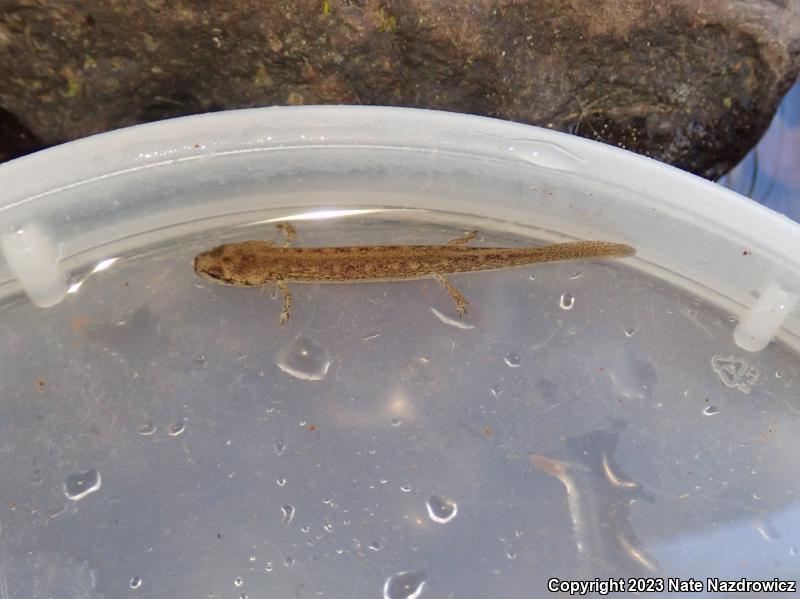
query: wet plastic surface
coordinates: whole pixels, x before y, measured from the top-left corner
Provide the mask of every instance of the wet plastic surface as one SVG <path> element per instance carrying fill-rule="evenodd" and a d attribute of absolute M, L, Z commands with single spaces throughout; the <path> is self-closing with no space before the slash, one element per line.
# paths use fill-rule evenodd
<path fill-rule="evenodd" d="M 800 362 L 783 340 L 769 342 L 760 352 L 744 349 L 736 334 L 764 330 L 755 316 L 766 305 L 770 325 L 795 290 L 790 259 L 753 250 L 745 255 L 736 243 L 729 260 L 768 273 L 780 286 L 738 290 L 751 301 L 739 314 L 720 307 L 711 288 L 675 286 L 674 270 L 656 269 L 660 228 L 673 219 L 687 232 L 694 225 L 680 213 L 652 206 L 652 223 L 612 203 L 637 195 L 599 182 L 583 195 L 574 164 L 597 165 L 587 141 L 548 146 L 554 137 L 529 143 L 537 165 L 462 155 L 355 153 L 351 170 L 337 164 L 351 156 L 344 149 L 270 152 L 259 170 L 253 152 L 163 166 L 167 173 L 193 172 L 181 180 L 150 168 L 16 201 L 22 223 L 37 223 L 5 232 L 3 251 L 12 255 L 0 271 L 43 270 L 47 286 L 7 279 L 0 312 L 0 597 L 210 598 L 297 596 L 413 598 L 546 596 L 546 580 L 625 576 L 796 578 L 800 553 L 800 411 L 796 396 Z M 477 227 L 479 245 L 531 245 L 574 236 L 634 242 L 641 255 L 623 261 L 547 264 L 497 272 L 457 275 L 450 278 L 471 303 L 465 319 L 458 319 L 454 302 L 435 281 L 294 286 L 293 320 L 279 327 L 280 300 L 273 290 L 225 287 L 198 280 L 191 267 L 193 256 L 225 240 L 281 239 L 273 223 L 291 217 L 298 231 L 296 245 L 439 244 Z M 737 242 L 756 248 L 746 232 L 708 229 L 708 239 L 687 233 L 674 255 L 699 256 L 682 274 L 687 277 L 713 262 L 696 249 Z M 715 187 L 674 174 L 673 190 L 696 185 L 705 199 Z M 772 218 L 732 203 L 757 228 Z M 76 207 L 65 219 L 59 209 L 74 188 Z M 463 207 L 461 213 L 412 210 L 414 206 Z M 318 180 L 331 190 L 319 203 L 313 193 Z M 493 190 L 494 205 L 470 203 Z M 568 203 L 571 221 L 553 216 Z M 621 168 L 626 181 L 638 181 L 632 169 Z M 58 269 L 47 267 L 54 254 L 61 258 Z M 775 333 L 793 316 L 782 314 Z M 403 172 L 391 171 L 403 154 Z"/>

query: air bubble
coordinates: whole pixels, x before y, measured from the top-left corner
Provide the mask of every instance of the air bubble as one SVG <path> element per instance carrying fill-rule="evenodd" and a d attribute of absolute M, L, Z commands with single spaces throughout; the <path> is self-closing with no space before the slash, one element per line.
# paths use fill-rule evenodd
<path fill-rule="evenodd" d="M 707 416 L 711 416 L 715 415 L 719 413 L 719 409 L 717 407 L 713 406 L 706 406 L 703 411 L 703 414 Z"/>
<path fill-rule="evenodd" d="M 392 575 L 386 580 L 383 589 L 383 595 L 384 599 L 417 599 L 421 594 L 426 581 L 426 575 L 424 571 L 403 571 Z"/>
<path fill-rule="evenodd" d="M 129 585 L 131 589 L 136 589 L 140 588 L 142 584 L 142 580 L 140 577 L 136 576 L 129 581 Z"/>
<path fill-rule="evenodd" d="M 186 427 L 186 422 L 177 422 L 170 424 L 167 431 L 167 435 L 173 437 L 179 436 L 185 431 Z"/>
<path fill-rule="evenodd" d="M 140 424 L 137 428 L 137 434 L 144 436 L 151 436 L 156 432 L 157 428 L 153 422 L 146 420 Z"/>
<path fill-rule="evenodd" d="M 456 502 L 439 495 L 432 495 L 425 504 L 430 518 L 433 522 L 444 524 L 450 522 L 456 516 L 458 511 Z"/>
<path fill-rule="evenodd" d="M 575 297 L 570 293 L 565 293 L 561 295 L 559 304 L 561 309 L 565 310 L 569 310 L 573 308 L 575 301 Z"/>
<path fill-rule="evenodd" d="M 283 525 L 289 525 L 293 521 L 295 514 L 295 508 L 290 504 L 284 504 L 281 509 L 283 516 Z"/>
<path fill-rule="evenodd" d="M 275 451 L 278 456 L 280 456 L 284 454 L 286 447 L 286 445 L 284 441 L 280 439 L 278 439 L 275 443 Z"/>
<path fill-rule="evenodd" d="M 84 472 L 73 473 L 66 476 L 63 485 L 63 491 L 67 498 L 76 502 L 93 493 L 100 489 L 101 485 L 101 477 L 99 472 L 95 467 Z"/>
<path fill-rule="evenodd" d="M 510 352 L 505 354 L 504 359 L 505 362 L 508 366 L 513 368 L 521 366 L 522 361 L 519 355 Z"/>
<path fill-rule="evenodd" d="M 313 340 L 305 337 L 301 337 L 279 352 L 276 363 L 282 371 L 300 380 L 315 381 L 324 379 L 328 372 L 330 364 L 330 359 L 326 350 Z"/>

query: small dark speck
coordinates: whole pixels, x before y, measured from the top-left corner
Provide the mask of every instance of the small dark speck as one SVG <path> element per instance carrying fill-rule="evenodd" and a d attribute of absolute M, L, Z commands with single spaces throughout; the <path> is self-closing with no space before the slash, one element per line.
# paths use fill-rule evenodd
<path fill-rule="evenodd" d="M 217 533 L 216 535 L 217 539 L 221 539 L 223 538 L 223 534 L 221 533 Z"/>
<path fill-rule="evenodd" d="M 42 379 L 38 379 L 36 382 L 36 386 L 39 391 L 40 391 L 44 390 L 45 386 L 45 381 Z"/>
<path fill-rule="evenodd" d="M 749 250 L 743 250 L 742 254 L 743 256 L 747 256 L 751 255 L 751 251 Z"/>
<path fill-rule="evenodd" d="M 316 426 L 315 424 L 309 424 L 307 427 L 308 431 L 313 432 L 315 431 L 317 427 Z"/>

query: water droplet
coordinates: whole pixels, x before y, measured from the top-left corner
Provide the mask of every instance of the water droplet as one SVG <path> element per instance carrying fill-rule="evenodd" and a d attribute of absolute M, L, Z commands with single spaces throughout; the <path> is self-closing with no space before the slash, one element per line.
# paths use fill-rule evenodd
<path fill-rule="evenodd" d="M 561 309 L 565 310 L 569 310 L 573 308 L 575 300 L 573 295 L 570 293 L 565 293 L 561 295 L 559 304 Z"/>
<path fill-rule="evenodd" d="M 388 479 L 384 478 L 382 478 L 379 480 L 380 484 L 386 484 L 388 483 Z"/>
<path fill-rule="evenodd" d="M 719 409 L 717 407 L 713 406 L 706 406 L 703 410 L 703 414 L 709 416 L 715 415 L 719 413 Z"/>
<path fill-rule="evenodd" d="M 407 483 L 405 483 L 400 486 L 400 490 L 405 493 L 407 493 L 411 492 L 412 488 L 411 484 Z"/>
<path fill-rule="evenodd" d="M 383 595 L 384 599 L 417 599 L 420 595 L 426 582 L 425 578 L 427 574 L 423 571 L 403 571 L 392 575 L 386 579 L 383 589 Z"/>
<path fill-rule="evenodd" d="M 243 578 L 239 577 L 236 577 L 233 582 L 236 587 L 241 587 L 244 583 L 244 582 Z"/>
<path fill-rule="evenodd" d="M 333 532 L 333 526 L 331 523 L 327 523 L 323 525 L 323 530 L 324 528 L 325 532 L 329 533 Z"/>
<path fill-rule="evenodd" d="M 327 374 L 330 364 L 330 359 L 326 350 L 309 338 L 301 337 L 279 352 L 276 363 L 282 371 L 298 379 L 311 381 L 322 380 Z"/>
<path fill-rule="evenodd" d="M 512 560 L 516 559 L 517 555 L 517 553 L 513 550 L 508 550 L 506 554 L 506 557 L 510 560 Z"/>
<path fill-rule="evenodd" d="M 101 477 L 99 472 L 95 467 L 84 472 L 73 473 L 66 476 L 63 485 L 64 492 L 67 498 L 76 502 L 96 491 L 100 489 L 101 485 Z"/>
<path fill-rule="evenodd" d="M 754 493 L 756 494 L 753 494 L 753 499 L 756 500 L 760 500 L 761 498 L 759 494 L 758 493 Z"/>
<path fill-rule="evenodd" d="M 176 422 L 169 425 L 167 432 L 168 436 L 175 437 L 181 435 L 185 431 L 186 427 L 186 423 L 182 421 L 180 422 Z"/>
<path fill-rule="evenodd" d="M 502 389 L 499 385 L 495 385 L 490 388 L 490 390 L 491 394 L 495 397 L 499 397 L 502 393 Z"/>
<path fill-rule="evenodd" d="M 397 418 L 392 418 L 391 421 L 391 426 L 394 427 L 398 427 L 402 423 L 401 419 Z"/>
<path fill-rule="evenodd" d="M 294 565 L 295 561 L 291 556 L 287 556 L 285 560 L 284 561 L 284 565 L 287 567 L 291 567 Z"/>
<path fill-rule="evenodd" d="M 353 540 L 353 546 L 355 550 L 357 550 L 361 547 L 361 543 L 359 539 L 355 538 Z"/>
<path fill-rule="evenodd" d="M 439 495 L 432 495 L 425 504 L 430 518 L 435 522 L 444 524 L 450 522 L 457 514 L 457 503 Z"/>
<path fill-rule="evenodd" d="M 524 532 L 522 529 L 519 529 L 515 530 L 515 536 L 518 537 L 518 538 L 523 536 Z"/>
<path fill-rule="evenodd" d="M 785 375 L 783 375 L 782 371 L 779 370 L 775 372 L 775 378 L 781 379 Z"/>
<path fill-rule="evenodd" d="M 130 579 L 129 584 L 130 588 L 133 589 L 137 589 L 141 587 L 142 583 L 142 579 L 138 576 L 134 576 L 134 577 Z"/>
<path fill-rule="evenodd" d="M 576 272 L 569 277 L 571 280 L 575 280 L 581 277 L 582 275 L 582 273 L 580 272 Z"/>
<path fill-rule="evenodd" d="M 301 531 L 304 533 L 308 533 L 310 530 L 310 526 L 307 524 L 301 526 Z"/>
<path fill-rule="evenodd" d="M 520 366 L 522 361 L 519 355 L 510 352 L 505 354 L 504 359 L 505 363 L 510 367 L 514 368 Z"/>
<path fill-rule="evenodd" d="M 626 337 L 631 337 L 635 334 L 637 330 L 634 326 L 625 330 L 624 333 Z"/>
<path fill-rule="evenodd" d="M 273 566 L 272 562 L 266 562 L 265 567 L 265 571 L 268 572 L 272 572 L 273 568 Z"/>
<path fill-rule="evenodd" d="M 286 447 L 286 445 L 284 441 L 280 439 L 278 439 L 275 443 L 275 451 L 278 456 L 280 456 L 284 454 Z"/>
<path fill-rule="evenodd" d="M 533 281 L 534 279 L 535 281 L 535 275 L 532 274 L 528 276 L 529 280 Z"/>
<path fill-rule="evenodd" d="M 153 422 L 148 420 L 146 420 L 137 427 L 137 433 L 143 436 L 148 436 L 152 435 L 156 432 L 157 428 Z"/>
<path fill-rule="evenodd" d="M 255 555 L 251 555 L 249 558 L 251 562 L 255 562 L 257 558 L 256 557 Z"/>
<path fill-rule="evenodd" d="M 286 478 L 282 477 L 280 477 L 276 479 L 276 484 L 281 487 L 285 486 L 286 482 Z"/>
<path fill-rule="evenodd" d="M 790 555 L 794 556 L 796 557 L 799 553 L 800 555 L 800 550 L 796 547 L 791 547 L 789 550 Z"/>
<path fill-rule="evenodd" d="M 373 551 L 380 551 L 381 547 L 380 543 L 376 541 L 372 541 L 368 546 L 369 549 Z"/>
<path fill-rule="evenodd" d="M 291 524 L 295 514 L 295 509 L 291 504 L 286 504 L 282 506 L 281 510 L 283 514 L 283 524 L 287 525 Z"/>

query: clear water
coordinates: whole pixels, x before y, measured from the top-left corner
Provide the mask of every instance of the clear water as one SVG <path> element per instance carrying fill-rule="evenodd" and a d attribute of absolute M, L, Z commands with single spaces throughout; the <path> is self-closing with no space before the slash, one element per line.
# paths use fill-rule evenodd
<path fill-rule="evenodd" d="M 0 314 L 0 473 L 0 597 L 12 599 L 34 597 L 108 598 L 339 597 L 431 598 L 544 596 L 547 579 L 640 576 L 797 578 L 800 556 L 800 408 L 796 394 L 798 358 L 776 344 L 752 355 L 735 347 L 730 316 L 615 262 L 567 263 L 451 277 L 470 302 L 468 317 L 459 320 L 455 304 L 435 281 L 347 285 L 294 285 L 294 317 L 284 329 L 279 326 L 280 300 L 273 289 L 239 289 L 208 284 L 192 274 L 192 257 L 222 240 L 280 236 L 269 226 L 217 230 L 117 260 L 53 308 L 39 309 L 23 301 L 8 301 Z M 442 243 L 461 234 L 461 228 L 361 218 L 298 224 L 298 245 Z M 526 245 L 536 240 L 497 233 L 487 223 L 477 244 Z"/>

